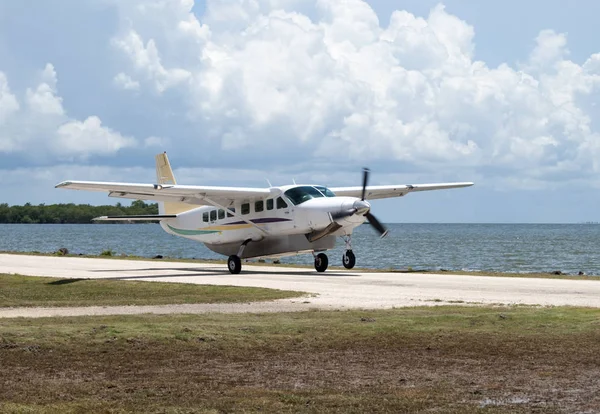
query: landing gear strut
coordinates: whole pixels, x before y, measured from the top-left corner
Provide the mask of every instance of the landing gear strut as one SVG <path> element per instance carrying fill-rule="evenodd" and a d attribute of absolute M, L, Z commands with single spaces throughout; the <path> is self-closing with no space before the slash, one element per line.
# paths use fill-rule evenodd
<path fill-rule="evenodd" d="M 231 274 L 239 274 L 241 271 L 241 257 L 245 248 L 252 239 L 248 239 L 243 242 L 238 251 L 238 254 L 229 256 L 227 264 L 228 264 L 228 268 Z"/>
<path fill-rule="evenodd" d="M 328 266 L 328 256 L 323 253 L 319 253 L 319 254 L 315 256 L 314 263 L 315 268 L 317 272 L 325 272 Z"/>
<path fill-rule="evenodd" d="M 344 241 L 346 245 L 346 249 L 342 257 L 342 261 L 343 265 L 346 269 L 351 269 L 355 266 L 356 262 L 356 258 L 352 250 L 351 239 L 351 235 L 347 236 L 343 236 Z"/>

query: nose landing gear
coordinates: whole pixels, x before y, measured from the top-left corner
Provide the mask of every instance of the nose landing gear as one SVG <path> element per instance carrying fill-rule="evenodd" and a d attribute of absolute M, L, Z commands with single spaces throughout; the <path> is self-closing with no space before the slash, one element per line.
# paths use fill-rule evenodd
<path fill-rule="evenodd" d="M 356 258 L 352 250 L 348 250 L 343 254 L 342 259 L 343 266 L 347 269 L 351 269 L 354 267 L 356 262 Z"/>
<path fill-rule="evenodd" d="M 343 239 L 346 245 L 346 249 L 342 256 L 342 260 L 343 266 L 347 269 L 351 269 L 355 266 L 356 262 L 356 258 L 352 250 L 352 246 L 351 242 L 352 238 L 350 234 L 347 236 L 342 236 Z"/>

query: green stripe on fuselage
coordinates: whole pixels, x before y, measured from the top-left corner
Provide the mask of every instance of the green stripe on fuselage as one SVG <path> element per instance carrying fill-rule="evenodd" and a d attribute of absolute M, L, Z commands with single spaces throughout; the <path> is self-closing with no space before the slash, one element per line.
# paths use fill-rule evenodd
<path fill-rule="evenodd" d="M 191 230 L 179 229 L 175 228 L 168 224 L 166 225 L 170 228 L 169 229 L 178 234 L 183 235 L 189 236 L 190 235 L 203 235 L 207 234 L 220 233 L 220 231 L 216 230 Z"/>

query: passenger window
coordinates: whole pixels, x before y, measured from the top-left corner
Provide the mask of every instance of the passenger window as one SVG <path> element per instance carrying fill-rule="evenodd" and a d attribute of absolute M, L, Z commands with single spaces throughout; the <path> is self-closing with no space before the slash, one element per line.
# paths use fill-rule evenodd
<path fill-rule="evenodd" d="M 274 201 L 273 199 L 270 199 L 266 200 L 266 209 L 269 210 L 273 210 L 274 206 Z"/>
<path fill-rule="evenodd" d="M 215 221 L 217 217 L 217 210 L 214 210 L 210 211 L 210 221 Z"/>
<path fill-rule="evenodd" d="M 286 202 L 280 197 L 278 197 L 277 200 L 277 209 L 284 209 L 288 207 Z"/>
<path fill-rule="evenodd" d="M 204 212 L 203 215 L 203 222 L 208 222 L 209 220 L 209 214 L 208 212 Z"/>
<path fill-rule="evenodd" d="M 225 211 L 223 209 L 219 209 L 218 212 L 218 219 L 220 219 L 220 220 L 225 218 Z"/>
<path fill-rule="evenodd" d="M 228 208 L 227 217 L 233 217 L 235 216 L 231 213 L 234 212 L 235 212 L 235 208 L 231 207 L 233 208 Z"/>
<path fill-rule="evenodd" d="M 249 203 L 245 203 L 241 205 L 241 213 L 242 215 L 249 214 L 250 210 L 250 205 Z"/>
<path fill-rule="evenodd" d="M 264 209 L 264 202 L 261 200 L 255 202 L 255 212 L 262 212 Z"/>

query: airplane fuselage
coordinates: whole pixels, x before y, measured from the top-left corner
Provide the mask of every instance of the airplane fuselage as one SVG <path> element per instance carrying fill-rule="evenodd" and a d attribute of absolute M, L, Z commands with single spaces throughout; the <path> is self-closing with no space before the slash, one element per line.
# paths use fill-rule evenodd
<path fill-rule="evenodd" d="M 335 236 L 351 235 L 353 229 L 365 221 L 364 213 L 370 208 L 369 204 L 354 197 L 338 197 L 330 193 L 327 197 L 323 194 L 315 196 L 315 186 L 287 186 L 272 192 L 278 196 L 268 199 L 234 203 L 229 206 L 221 208 L 204 206 L 180 214 L 175 218 L 160 221 L 162 228 L 168 233 L 205 243 L 210 249 L 225 255 L 236 254 L 241 243 L 247 240 L 251 241 L 243 253 L 241 258 L 276 256 L 331 249 L 335 246 Z M 306 193 L 306 189 L 311 189 L 312 195 Z"/>

